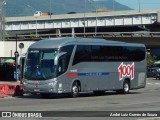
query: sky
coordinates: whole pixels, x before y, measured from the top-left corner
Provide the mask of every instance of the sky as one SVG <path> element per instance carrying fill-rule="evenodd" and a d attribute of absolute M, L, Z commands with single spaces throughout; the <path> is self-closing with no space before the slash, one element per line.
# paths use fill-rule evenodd
<path fill-rule="evenodd" d="M 140 5 L 140 9 L 155 9 L 159 8 L 160 10 L 160 0 L 114 0 L 122 4 L 126 5 L 131 8 L 137 10 L 139 9 L 139 5 Z"/>
<path fill-rule="evenodd" d="M 138 8 L 143 9 L 160 9 L 160 0 L 114 0 L 116 1 L 133 9 L 138 10 L 140 9 Z M 99 0 L 93 0 L 96 1 L 101 1 Z"/>

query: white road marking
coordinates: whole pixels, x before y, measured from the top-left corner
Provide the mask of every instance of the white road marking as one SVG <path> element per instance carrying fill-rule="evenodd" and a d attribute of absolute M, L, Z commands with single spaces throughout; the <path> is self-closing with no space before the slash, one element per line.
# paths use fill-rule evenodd
<path fill-rule="evenodd" d="M 148 82 L 148 83 L 145 84 L 149 85 L 160 85 L 160 83 L 153 83 Z"/>

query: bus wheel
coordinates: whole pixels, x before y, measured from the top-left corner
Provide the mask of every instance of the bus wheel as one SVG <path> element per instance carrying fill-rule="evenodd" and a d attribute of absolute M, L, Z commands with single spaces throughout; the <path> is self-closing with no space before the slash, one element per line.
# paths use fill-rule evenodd
<path fill-rule="evenodd" d="M 124 81 L 123 85 L 123 89 L 121 90 L 117 90 L 115 91 L 119 94 L 128 94 L 130 89 L 130 85 L 128 81 Z"/>
<path fill-rule="evenodd" d="M 124 81 L 122 93 L 123 91 L 123 94 L 125 94 L 129 93 L 130 87 L 130 85 L 128 81 Z"/>
<path fill-rule="evenodd" d="M 71 93 L 71 97 L 74 98 L 78 97 L 79 91 L 79 87 L 77 83 L 74 83 L 72 86 Z"/>

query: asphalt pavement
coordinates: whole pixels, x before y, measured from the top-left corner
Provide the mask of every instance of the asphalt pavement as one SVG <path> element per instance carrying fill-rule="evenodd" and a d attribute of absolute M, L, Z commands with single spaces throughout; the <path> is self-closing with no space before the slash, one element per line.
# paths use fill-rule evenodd
<path fill-rule="evenodd" d="M 22 115 L 22 113 L 29 112 L 42 112 L 43 116 L 38 118 L 33 118 L 37 120 L 45 119 L 50 120 L 50 119 L 57 120 L 106 120 L 110 119 L 113 120 L 148 120 L 160 120 L 160 119 L 155 116 L 148 116 L 144 117 L 140 116 L 121 116 L 126 114 L 141 115 L 143 111 L 145 113 L 143 114 L 148 114 L 152 113 L 159 116 L 160 114 L 160 80 L 157 80 L 153 78 L 147 78 L 146 88 L 131 91 L 129 94 L 125 95 L 121 94 L 116 94 L 115 92 L 109 91 L 105 93 L 107 94 L 100 96 L 96 96 L 92 93 L 81 93 L 79 98 L 70 98 L 66 95 L 54 95 L 52 96 L 48 99 L 41 98 L 41 96 L 39 95 L 30 95 L 26 94 L 22 97 L 8 97 L 1 99 L 0 100 L 0 111 L 3 112 L 7 111 L 8 112 L 16 112 Z M 113 115 L 123 114 L 118 116 L 113 116 L 107 117 L 112 113 L 117 113 Z M 28 117 L 28 113 L 24 114 L 23 119 L 34 119 L 32 118 L 25 118 L 24 116 Z M 14 115 L 15 118 L 12 117 L 12 119 L 22 119 L 15 116 Z M 10 118 L 6 117 L 5 120 Z M 55 117 L 50 117 L 50 116 L 54 116 Z M 45 112 L 48 111 L 50 112 Z M 48 118 L 47 116 L 48 113 Z"/>

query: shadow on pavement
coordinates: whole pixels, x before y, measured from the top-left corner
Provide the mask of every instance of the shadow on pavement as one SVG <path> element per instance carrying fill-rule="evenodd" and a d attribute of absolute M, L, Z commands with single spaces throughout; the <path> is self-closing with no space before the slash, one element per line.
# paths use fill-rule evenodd
<path fill-rule="evenodd" d="M 48 97 L 44 98 L 39 94 L 26 94 L 23 96 L 18 96 L 15 98 L 19 98 L 34 99 L 59 99 L 68 98 L 72 98 L 67 94 L 52 94 Z M 113 91 L 108 91 L 104 94 L 100 95 L 96 95 L 92 92 L 83 93 L 79 93 L 78 99 L 79 98 L 87 97 L 91 97 L 106 96 L 121 95 L 125 95 L 136 94 L 141 94 L 141 92 L 138 92 L 132 91 L 128 94 L 119 94 Z"/>

